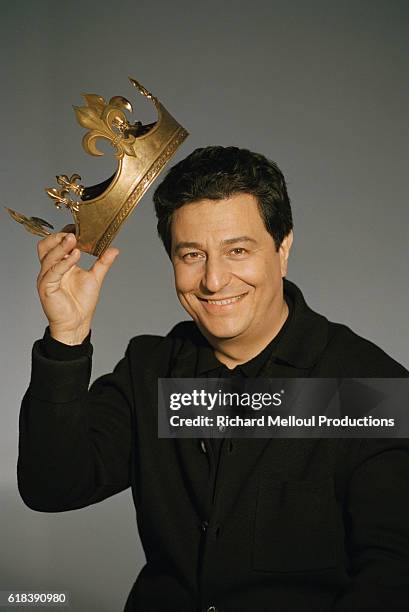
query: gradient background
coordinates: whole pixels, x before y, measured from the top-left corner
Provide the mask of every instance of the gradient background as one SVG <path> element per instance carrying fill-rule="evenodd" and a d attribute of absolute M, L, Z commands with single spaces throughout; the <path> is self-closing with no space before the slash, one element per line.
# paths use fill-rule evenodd
<path fill-rule="evenodd" d="M 180 160 L 196 147 L 212 144 L 243 146 L 263 153 L 276 161 L 286 176 L 295 219 L 295 240 L 288 277 L 300 285 L 310 306 L 370 339 L 408 367 L 408 223 L 406 155 L 405 21 L 409 15 L 409 3 L 398 0 L 340 0 L 221 2 L 196 3 L 175 1 L 69 2 L 18 0 L 3 5 L 1 24 L 2 66 L 2 203 L 29 215 L 41 216 L 60 228 L 69 221 L 68 213 L 55 209 L 42 190 L 54 184 L 54 174 L 80 172 L 86 185 L 106 178 L 114 169 L 113 155 L 93 159 L 80 148 L 83 129 L 76 124 L 71 104 L 81 104 L 80 92 L 127 96 L 135 103 L 137 119 L 154 120 L 153 107 L 130 88 L 126 76 L 133 75 L 152 91 L 192 134 L 172 161 Z M 17 433 L 19 404 L 29 380 L 31 345 L 42 335 L 46 322 L 36 292 L 37 261 L 35 239 L 4 214 L 0 225 L 2 254 L 1 324 L 2 328 L 1 485 L 1 532 L 0 589 L 69 590 L 74 612 L 119 612 L 145 559 L 137 535 L 134 510 L 129 490 L 88 509 L 59 514 L 34 513 L 23 505 L 16 488 Z M 114 242 L 122 251 L 107 277 L 93 326 L 94 361 L 93 378 L 111 370 L 123 354 L 130 337 L 142 333 L 166 333 L 174 323 L 187 317 L 175 297 L 170 264 L 156 234 L 151 188 Z M 84 266 L 93 260 L 82 255 Z"/>

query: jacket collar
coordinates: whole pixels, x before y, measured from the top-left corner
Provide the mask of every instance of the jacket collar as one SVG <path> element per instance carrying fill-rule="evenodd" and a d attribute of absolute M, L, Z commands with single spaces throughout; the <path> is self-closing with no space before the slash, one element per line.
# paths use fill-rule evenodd
<path fill-rule="evenodd" d="M 303 295 L 300 289 L 293 283 L 284 278 L 284 292 L 292 299 L 294 307 L 293 316 L 289 324 L 287 332 L 284 336 L 277 349 L 275 357 L 277 361 L 281 361 L 298 368 L 309 368 L 316 364 L 327 344 L 328 338 L 328 320 L 323 316 L 313 311 L 306 303 Z"/>

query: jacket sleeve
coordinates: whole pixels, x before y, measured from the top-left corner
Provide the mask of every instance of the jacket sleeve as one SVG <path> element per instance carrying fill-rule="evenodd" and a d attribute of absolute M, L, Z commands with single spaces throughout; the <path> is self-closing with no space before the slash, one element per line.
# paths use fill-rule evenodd
<path fill-rule="evenodd" d="M 21 497 L 27 506 L 37 511 L 56 512 L 76 509 L 98 502 L 123 490 L 130 486 L 132 407 L 132 386 L 129 362 L 129 344 L 125 355 L 111 373 L 100 377 L 88 389 L 91 372 L 92 347 L 88 337 L 81 346 L 67 347 L 51 339 L 47 331 L 44 338 L 35 342 L 32 351 L 32 367 L 31 380 L 22 402 L 19 421 L 19 449 L 17 469 L 18 486 Z"/>
<path fill-rule="evenodd" d="M 409 595 L 409 439 L 364 439 L 361 444 L 361 448 L 352 477 L 349 490 L 346 520 L 348 555 L 351 560 L 350 573 L 352 581 L 350 586 L 339 599 L 333 608 L 334 612 L 402 612 L 408 609 Z"/>

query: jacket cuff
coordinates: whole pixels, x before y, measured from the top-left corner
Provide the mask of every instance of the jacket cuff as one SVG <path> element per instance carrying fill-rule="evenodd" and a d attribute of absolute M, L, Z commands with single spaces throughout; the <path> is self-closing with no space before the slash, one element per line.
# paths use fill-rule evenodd
<path fill-rule="evenodd" d="M 60 342 L 51 336 L 49 326 L 47 326 L 42 340 L 42 351 L 45 356 L 58 361 L 69 361 L 77 359 L 83 356 L 92 356 L 92 346 L 90 341 L 91 335 L 91 330 L 81 344 L 77 345 L 68 345 Z"/>
<path fill-rule="evenodd" d="M 68 358 L 64 361 L 61 359 L 63 355 L 62 348 L 58 358 L 53 358 L 45 351 L 44 339 L 35 341 L 32 351 L 32 362 L 30 386 L 29 390 L 32 397 L 49 402 L 63 403 L 75 401 L 87 392 L 91 375 L 92 363 L 92 354 L 93 348 L 88 338 L 88 343 L 71 347 L 58 342 L 50 337 L 52 341 L 63 346 Z M 47 340 L 47 350 L 49 345 Z"/>

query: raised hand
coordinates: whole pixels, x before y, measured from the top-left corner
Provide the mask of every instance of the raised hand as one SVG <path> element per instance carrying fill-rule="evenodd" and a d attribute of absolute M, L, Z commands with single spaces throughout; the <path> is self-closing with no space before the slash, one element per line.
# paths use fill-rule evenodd
<path fill-rule="evenodd" d="M 38 242 L 37 249 L 41 266 L 37 281 L 37 287 L 42 307 L 49 322 L 50 332 L 53 338 L 70 345 L 80 344 L 89 332 L 104 278 L 119 253 L 118 249 L 110 247 L 97 259 L 89 270 L 84 270 L 77 265 L 81 254 L 79 249 L 75 248 L 76 242 L 75 234 L 60 232 L 49 235 Z"/>

